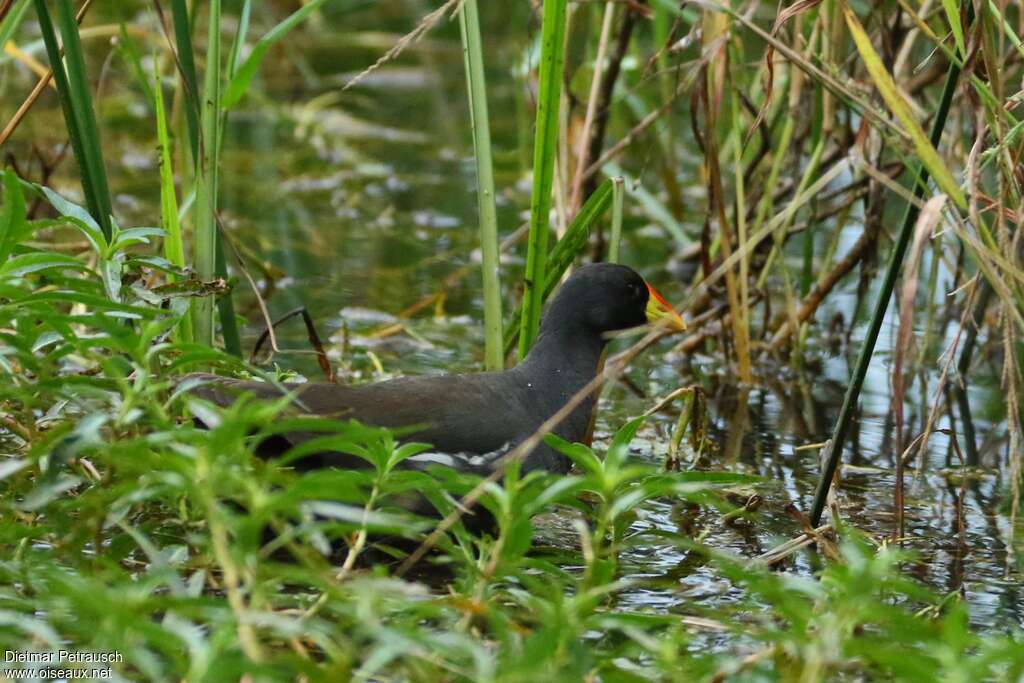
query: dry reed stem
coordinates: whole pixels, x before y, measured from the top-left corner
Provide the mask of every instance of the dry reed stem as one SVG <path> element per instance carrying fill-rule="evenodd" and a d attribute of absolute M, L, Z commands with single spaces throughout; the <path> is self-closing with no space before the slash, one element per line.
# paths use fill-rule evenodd
<path fill-rule="evenodd" d="M 584 180 L 584 168 L 588 151 L 592 128 L 596 113 L 605 58 L 615 6 L 611 0 L 605 4 L 597 52 L 594 63 L 594 69 L 583 126 L 580 135 L 578 144 L 575 174 L 572 183 L 572 192 L 569 204 L 570 214 L 575 215 L 581 205 Z"/>

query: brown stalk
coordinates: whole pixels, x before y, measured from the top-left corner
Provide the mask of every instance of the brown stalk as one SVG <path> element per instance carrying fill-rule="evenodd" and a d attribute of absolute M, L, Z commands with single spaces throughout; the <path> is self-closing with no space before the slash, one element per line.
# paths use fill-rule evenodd
<path fill-rule="evenodd" d="M 778 352 L 786 345 L 797 326 L 810 319 L 834 288 L 864 257 L 871 252 L 877 240 L 877 235 L 866 229 L 848 252 L 828 273 L 823 276 L 809 293 L 804 297 L 796 314 L 795 320 L 785 319 L 779 326 L 768 345 L 768 351 Z"/>
<path fill-rule="evenodd" d="M 287 313 L 272 323 L 272 328 L 265 329 L 258 339 L 250 356 L 250 363 L 254 364 L 263 344 L 270 334 L 270 330 L 296 316 L 301 316 L 306 327 L 308 339 L 316 354 L 318 363 L 323 371 L 328 382 L 335 382 L 336 378 L 333 368 L 324 349 L 313 320 L 305 306 L 301 306 Z"/>
<path fill-rule="evenodd" d="M 610 1 L 605 5 L 597 51 L 594 63 L 594 72 L 583 125 L 578 145 L 577 160 L 572 186 L 572 191 L 569 206 L 569 212 L 573 216 L 577 213 L 582 202 L 582 193 L 584 181 L 583 170 L 588 166 L 587 159 L 592 128 L 601 93 L 602 73 L 611 26 L 615 11 L 614 3 Z"/>
<path fill-rule="evenodd" d="M 899 327 L 894 353 L 891 406 L 895 423 L 897 449 L 902 449 L 904 441 L 904 400 L 906 388 L 906 378 L 903 368 L 905 359 L 909 353 L 913 335 L 914 301 L 916 297 L 920 264 L 926 244 L 941 218 L 941 212 L 946 200 L 945 195 L 937 195 L 928 201 L 918 217 L 909 259 L 906 266 L 899 298 Z M 904 482 L 903 459 L 897 457 L 896 464 L 894 499 L 895 513 L 894 538 L 903 538 L 904 524 Z"/>
<path fill-rule="evenodd" d="M 614 49 L 609 59 L 608 67 L 602 76 L 594 113 L 593 131 L 587 145 L 586 159 L 579 165 L 588 170 L 595 160 L 601 156 L 607 126 L 610 116 L 611 102 L 617 80 L 621 71 L 621 64 L 628 51 L 630 41 L 639 13 L 631 6 L 623 12 L 622 20 L 616 37 Z M 581 178 L 582 183 L 581 204 L 596 189 L 597 181 L 595 176 L 584 172 Z"/>

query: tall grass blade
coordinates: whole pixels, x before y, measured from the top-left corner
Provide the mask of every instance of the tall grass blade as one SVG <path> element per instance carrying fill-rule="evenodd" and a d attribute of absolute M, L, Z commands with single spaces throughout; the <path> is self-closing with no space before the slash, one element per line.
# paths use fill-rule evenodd
<path fill-rule="evenodd" d="M 897 241 L 890 256 L 885 275 L 854 371 L 833 430 L 823 470 L 816 491 L 810 517 L 812 524 L 817 525 L 822 515 L 852 418 L 889 302 L 919 212 L 915 202 L 908 202 Z M 929 147 L 937 155 L 935 148 L 939 145 L 961 72 L 959 61 L 951 61 L 931 132 Z M 923 163 L 915 169 L 914 195 L 918 198 L 924 196 L 930 169 Z M 968 26 L 973 20 L 972 5 L 968 5 L 967 20 Z"/>
<path fill-rule="evenodd" d="M 488 106 L 477 0 L 465 0 L 459 12 L 460 25 L 467 78 L 467 84 L 476 163 L 478 208 L 479 212 L 484 305 L 485 349 L 485 367 L 489 370 L 501 369 L 504 364 L 501 299 L 499 275 L 499 245 Z"/>
<path fill-rule="evenodd" d="M 232 294 L 230 292 L 217 299 L 218 315 L 220 321 L 225 350 L 237 357 L 242 357 L 241 342 Z M 227 61 L 226 69 L 227 79 L 233 79 L 236 75 L 243 47 L 248 34 L 252 7 L 252 0 L 245 0 L 241 9 L 237 27 Z M 217 278 L 227 279 L 228 275 L 224 245 L 224 237 L 218 229 L 215 267 Z M 220 159 L 228 117 L 228 109 L 222 109 L 219 126 L 217 159 Z"/>
<path fill-rule="evenodd" d="M 212 0 L 209 5 L 207 50 L 201 110 L 201 137 L 199 147 L 199 160 L 196 184 L 195 219 L 193 265 L 201 281 L 211 281 L 217 276 L 217 224 L 216 220 L 220 110 L 220 25 L 221 5 L 220 0 Z M 196 342 L 212 346 L 214 339 L 213 314 L 213 298 L 201 296 L 194 305 L 194 328 Z"/>
<path fill-rule="evenodd" d="M 31 0 L 19 0 L 8 10 L 8 14 L 0 22 L 0 51 L 3 50 L 11 39 L 24 18 Z"/>
<path fill-rule="evenodd" d="M 171 150 L 161 82 L 158 67 L 154 66 L 154 84 L 152 88 L 157 127 L 160 162 L 161 226 L 166 234 L 163 242 L 165 258 L 180 269 L 185 267 L 184 249 L 178 213 L 178 205 L 174 179 Z M 176 341 L 188 343 L 193 340 L 191 303 L 179 322 L 176 334 Z M 158 62 L 154 58 L 154 65 Z"/>
<path fill-rule="evenodd" d="M 200 126 L 199 117 L 200 105 L 197 75 L 191 32 L 191 24 L 186 0 L 172 0 L 172 19 L 180 74 L 185 86 L 186 118 L 193 161 L 198 165 Z"/>
<path fill-rule="evenodd" d="M 240 358 L 242 355 L 240 335 L 231 290 L 217 297 L 218 318 L 221 324 L 221 332 L 224 344 L 224 349 L 230 354 Z M 227 280 L 228 276 L 224 245 L 224 238 L 218 229 L 216 236 L 216 250 L 215 271 L 217 278 Z"/>
<path fill-rule="evenodd" d="M 64 65 L 49 11 L 44 0 L 36 0 L 35 5 L 44 42 L 50 61 L 71 144 L 80 173 L 84 196 L 90 213 L 101 228 L 108 241 L 112 236 L 111 218 L 111 205 L 96 123 L 93 111 L 75 17 L 68 0 L 58 2 L 60 28 L 67 59 L 67 72 Z"/>
<path fill-rule="evenodd" d="M 942 190 L 962 209 L 966 209 L 966 201 L 963 193 L 945 164 L 917 121 L 878 54 L 874 49 L 865 30 L 849 7 L 844 5 L 843 9 L 846 22 L 858 51 L 864 61 L 870 75 L 887 106 L 906 128 L 921 162 Z"/>
<path fill-rule="evenodd" d="M 233 80 L 237 73 L 241 59 L 242 52 L 247 38 L 250 24 L 252 7 L 252 0 L 245 0 L 242 6 L 239 16 L 237 29 L 232 42 L 232 46 L 228 57 L 227 72 L 229 80 Z"/>
<path fill-rule="evenodd" d="M 537 335 L 544 298 L 544 285 L 547 281 L 547 248 L 550 229 L 549 218 L 557 141 L 559 112 L 564 63 L 564 38 L 566 23 L 566 0 L 544 0 L 543 10 L 538 100 L 534 144 L 533 183 L 524 294 L 519 339 L 519 358 L 525 358 Z"/>
<path fill-rule="evenodd" d="M 224 93 L 223 109 L 230 109 L 239 102 L 248 90 L 249 86 L 268 50 L 272 46 L 319 8 L 327 0 L 311 0 L 278 24 L 257 41 L 248 57 L 231 75 Z"/>
<path fill-rule="evenodd" d="M 98 127 L 96 122 L 78 29 L 78 24 L 70 0 L 58 0 L 58 19 L 63 43 L 70 94 L 79 123 L 83 149 L 96 194 L 96 199 L 100 213 L 97 219 L 106 235 L 111 229 L 111 204 Z"/>
<path fill-rule="evenodd" d="M 961 54 L 966 54 L 965 40 L 960 18 L 960 13 L 957 0 L 942 0 L 942 4 L 952 31 L 956 45 L 957 51 Z"/>

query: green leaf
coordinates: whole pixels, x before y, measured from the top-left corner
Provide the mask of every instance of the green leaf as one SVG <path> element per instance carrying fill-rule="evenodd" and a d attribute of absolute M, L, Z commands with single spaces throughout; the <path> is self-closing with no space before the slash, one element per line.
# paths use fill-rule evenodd
<path fill-rule="evenodd" d="M 629 452 L 629 447 L 636 433 L 645 420 L 644 416 L 640 416 L 626 423 L 615 435 L 609 447 L 606 458 L 606 467 L 619 467 L 624 463 Z"/>
<path fill-rule="evenodd" d="M 32 252 L 12 257 L 0 266 L 0 276 L 9 277 L 20 277 L 32 273 L 54 268 L 73 268 L 85 270 L 86 266 L 75 258 L 61 254 L 49 252 Z"/>
<path fill-rule="evenodd" d="M 163 237 L 166 233 L 161 228 L 151 227 L 139 227 L 120 230 L 115 237 L 113 245 L 113 250 L 118 251 L 128 246 L 141 243 L 148 244 L 150 243 L 149 237 Z"/>
<path fill-rule="evenodd" d="M 187 0 L 172 0 L 171 5 L 176 47 L 178 55 L 178 63 L 181 77 L 185 87 L 186 117 L 193 162 L 198 165 L 199 149 L 199 120 L 200 100 L 191 31 Z"/>
<path fill-rule="evenodd" d="M 185 266 L 183 241 L 178 213 L 178 205 L 173 164 L 173 159 L 163 96 L 163 90 L 158 68 L 159 60 L 154 59 L 154 85 L 152 90 L 154 98 L 160 165 L 160 183 L 161 223 L 166 235 L 163 241 L 163 248 L 166 260 L 179 270 L 171 280 L 178 281 L 181 277 L 180 272 Z M 191 342 L 193 336 L 191 302 L 187 302 L 187 313 L 181 317 L 175 335 L 175 340 L 181 342 Z"/>
<path fill-rule="evenodd" d="M 944 162 L 917 121 L 879 56 L 874 49 L 869 37 L 853 12 L 844 4 L 843 9 L 847 25 L 870 75 L 887 106 L 903 125 L 910 137 L 921 162 L 928 170 L 940 188 L 963 210 L 967 207 L 964 195 Z"/>
<path fill-rule="evenodd" d="M 941 0 L 950 25 L 960 55 L 966 55 L 967 53 L 965 46 L 964 34 L 960 18 L 960 13 L 957 0 Z"/>
<path fill-rule="evenodd" d="M 123 270 L 123 258 L 119 255 L 112 258 L 101 258 L 99 265 L 101 275 L 107 295 L 111 300 L 117 303 L 122 303 L 122 298 L 120 294 Z"/>
<path fill-rule="evenodd" d="M 35 185 L 37 189 L 42 192 L 48 201 L 60 215 L 71 220 L 73 224 L 83 231 L 96 251 L 101 254 L 107 251 L 108 241 L 100 227 L 89 212 L 83 207 L 68 200 L 49 188 L 43 186 Z"/>
<path fill-rule="evenodd" d="M 31 231 L 27 219 L 25 200 L 18 177 L 12 172 L 4 172 L 3 176 L 4 192 L 4 201 L 3 208 L 0 212 L 0 264 L 4 263 L 14 247 L 26 238 Z"/>
<path fill-rule="evenodd" d="M 544 441 L 551 447 L 567 456 L 584 471 L 591 474 L 601 474 L 603 467 L 601 461 L 590 448 L 580 443 L 571 443 L 553 434 L 549 434 L 544 436 Z"/>
<path fill-rule="evenodd" d="M 387 462 L 387 468 L 389 471 L 395 468 L 401 462 L 413 456 L 431 449 L 433 447 L 429 444 L 414 442 L 408 442 L 399 446 L 392 451 Z"/>
<path fill-rule="evenodd" d="M 81 153 L 84 157 L 79 160 L 84 174 L 83 181 L 88 180 L 88 184 L 92 189 L 91 211 L 108 239 L 112 232 L 111 221 L 112 207 L 102 152 L 102 144 L 91 98 L 90 83 L 86 70 L 84 56 L 78 31 L 78 24 L 70 0 L 57 0 L 58 20 L 63 46 L 67 78 L 66 83 L 70 89 L 68 95 L 81 138 L 80 149 L 76 148 L 76 154 Z M 58 71 L 61 64 L 54 65 L 51 54 L 51 65 Z"/>
<path fill-rule="evenodd" d="M 277 25 L 255 43 L 251 53 L 232 76 L 222 100 L 222 106 L 225 110 L 231 108 L 240 101 L 247 91 L 262 61 L 270 47 L 278 41 L 320 7 L 327 0 L 311 0 Z"/>
<path fill-rule="evenodd" d="M 29 5 L 29 0 L 18 0 L 11 9 L 10 7 L 7 15 L 0 24 L 0 48 L 6 45 L 12 38 L 18 27 L 22 21 Z"/>

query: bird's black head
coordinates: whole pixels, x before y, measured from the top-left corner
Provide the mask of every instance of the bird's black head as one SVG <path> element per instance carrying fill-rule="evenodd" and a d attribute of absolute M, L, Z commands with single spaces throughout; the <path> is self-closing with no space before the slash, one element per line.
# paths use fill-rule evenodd
<path fill-rule="evenodd" d="M 611 263 L 598 263 L 581 267 L 558 289 L 543 317 L 541 329 L 547 333 L 562 329 L 577 332 L 585 331 L 600 334 L 639 326 L 649 321 L 646 312 L 649 296 L 648 286 L 642 277 L 629 267 Z"/>

